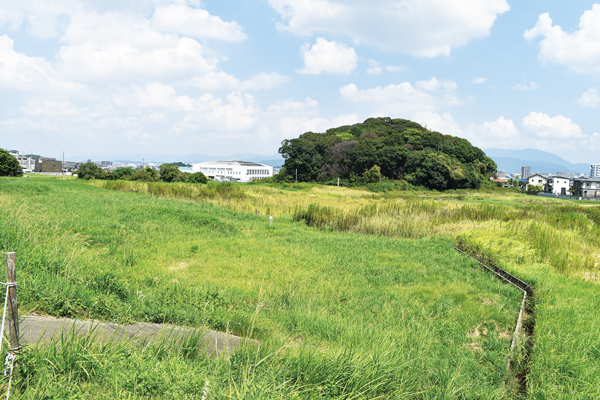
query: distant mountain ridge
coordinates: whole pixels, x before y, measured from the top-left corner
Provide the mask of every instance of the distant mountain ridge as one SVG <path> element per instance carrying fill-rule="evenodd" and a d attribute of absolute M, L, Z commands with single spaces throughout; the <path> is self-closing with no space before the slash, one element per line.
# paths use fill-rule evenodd
<path fill-rule="evenodd" d="M 552 153 L 534 149 L 511 150 L 490 148 L 492 149 L 484 149 L 485 154 L 494 160 L 498 166 L 498 170 L 503 170 L 509 173 L 520 173 L 522 166 L 529 166 L 531 173 L 537 172 L 542 173 L 573 172 L 577 174 L 589 174 L 590 170 L 590 164 L 584 163 L 572 163 Z"/>

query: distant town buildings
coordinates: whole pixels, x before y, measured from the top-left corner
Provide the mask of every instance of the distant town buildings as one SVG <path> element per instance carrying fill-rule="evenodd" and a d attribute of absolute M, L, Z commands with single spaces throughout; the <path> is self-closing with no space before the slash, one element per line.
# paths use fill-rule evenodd
<path fill-rule="evenodd" d="M 502 178 L 506 178 L 507 176 L 506 171 L 500 170 L 499 169 L 497 176 L 502 179 Z"/>
<path fill-rule="evenodd" d="M 600 177 L 600 164 L 591 164 L 590 173 L 590 177 Z"/>
<path fill-rule="evenodd" d="M 521 169 L 521 178 L 526 179 L 531 175 L 530 167 L 528 166 L 522 166 Z"/>

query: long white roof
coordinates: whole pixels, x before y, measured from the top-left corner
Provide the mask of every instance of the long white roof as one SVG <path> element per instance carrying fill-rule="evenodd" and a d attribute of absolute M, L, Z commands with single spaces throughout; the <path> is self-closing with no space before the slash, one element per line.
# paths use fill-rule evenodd
<path fill-rule="evenodd" d="M 254 162 L 243 161 L 239 160 L 221 160 L 217 161 L 213 161 L 198 163 L 201 165 L 228 165 L 233 166 L 254 167 L 271 167 L 267 165 Z"/>

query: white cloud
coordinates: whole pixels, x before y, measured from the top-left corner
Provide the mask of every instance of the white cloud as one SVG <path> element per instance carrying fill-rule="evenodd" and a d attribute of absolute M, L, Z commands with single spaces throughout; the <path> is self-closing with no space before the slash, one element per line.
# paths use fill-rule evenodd
<path fill-rule="evenodd" d="M 470 138 L 477 138 L 479 142 L 485 142 L 493 145 L 497 144 L 497 141 L 502 141 L 519 139 L 520 135 L 518 130 L 515 126 L 513 120 L 509 119 L 508 120 L 501 116 L 496 121 L 490 122 L 484 122 L 480 125 L 471 124 L 467 127 L 466 132 Z"/>
<path fill-rule="evenodd" d="M 449 55 L 452 48 L 466 45 L 470 40 L 488 36 L 497 17 L 511 9 L 506 0 L 380 0 L 375 7 L 373 3 L 357 0 L 269 0 L 269 4 L 279 13 L 285 23 L 278 24 L 278 28 L 301 36 L 322 33 L 348 36 L 356 43 L 376 46 L 383 50 L 407 53 L 424 57 L 434 57 L 440 55 Z"/>
<path fill-rule="evenodd" d="M 178 80 L 188 80 L 195 76 L 207 74 L 216 70 L 217 59 L 204 57 L 204 51 L 201 45 L 193 39 L 160 33 L 149 26 L 148 21 L 143 18 L 113 13 L 107 13 L 102 15 L 90 14 L 80 14 L 72 16 L 71 22 L 62 38 L 64 43 L 59 52 L 58 69 L 65 79 L 81 81 L 108 81 L 115 82 L 144 81 L 161 79 Z"/>
<path fill-rule="evenodd" d="M 589 73 L 596 74 L 600 73 L 600 4 L 594 4 L 592 9 L 584 12 L 580 19 L 579 30 L 572 33 L 567 33 L 559 25 L 554 25 L 548 13 L 541 14 L 534 28 L 525 31 L 524 36 L 527 40 L 532 41 L 541 35 L 540 47 L 538 58 L 543 62 L 553 63 L 566 66 L 571 70 L 578 73 Z"/>
<path fill-rule="evenodd" d="M 414 86 L 407 82 L 402 83 L 397 85 L 391 84 L 385 87 L 378 86 L 374 88 L 359 90 L 355 84 L 349 84 L 341 88 L 340 92 L 343 98 L 350 101 L 368 106 L 374 109 L 370 116 L 392 116 L 405 115 L 409 117 L 420 113 L 433 112 L 441 107 L 457 105 L 463 104 L 463 101 L 458 98 L 450 92 L 456 87 L 454 81 L 440 81 L 434 78 L 432 80 L 419 82 Z M 427 91 L 436 89 L 444 88 L 446 92 L 435 96 Z"/>
<path fill-rule="evenodd" d="M 156 8 L 151 23 L 153 27 L 162 32 L 178 34 L 196 38 L 201 38 L 216 39 L 226 41 L 244 41 L 247 37 L 240 25 L 236 22 L 224 22 L 221 18 L 210 15 L 208 11 L 190 7 L 183 5 L 173 4 Z"/>
<path fill-rule="evenodd" d="M 330 42 L 323 38 L 317 38 L 316 42 L 311 48 L 307 43 L 300 49 L 304 60 L 305 67 L 296 72 L 306 74 L 319 74 L 324 72 L 328 73 L 345 74 L 349 73 L 356 68 L 358 57 L 354 49 L 343 44 L 334 41 Z"/>
<path fill-rule="evenodd" d="M 595 88 L 589 88 L 582 96 L 582 97 L 578 99 L 578 103 L 583 106 L 596 108 L 600 107 L 600 96 L 597 89 Z"/>
<path fill-rule="evenodd" d="M 3 34 L 0 38 L 0 87 L 15 90 L 33 93 L 38 93 L 42 92 L 49 93 L 69 93 L 82 89 L 79 85 L 57 79 L 52 63 L 41 57 L 29 57 L 14 50 L 14 40 Z"/>
<path fill-rule="evenodd" d="M 539 86 L 534 82 L 533 81 L 528 83 L 525 81 L 522 83 L 517 84 L 513 86 L 512 85 L 512 89 L 525 91 L 535 89 Z"/>
<path fill-rule="evenodd" d="M 475 84 L 482 84 L 487 82 L 487 78 L 483 77 L 480 77 L 473 79 L 472 83 Z"/>
<path fill-rule="evenodd" d="M 546 114 L 535 112 L 531 112 L 529 115 L 523 118 L 522 125 L 526 128 L 536 133 L 537 136 L 541 138 L 581 138 L 585 137 L 582 132 L 581 128 L 570 119 L 561 115 L 551 117 Z"/>

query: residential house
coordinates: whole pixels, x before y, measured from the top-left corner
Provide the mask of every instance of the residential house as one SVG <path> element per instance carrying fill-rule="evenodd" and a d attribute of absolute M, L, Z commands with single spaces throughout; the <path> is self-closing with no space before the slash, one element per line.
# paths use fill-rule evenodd
<path fill-rule="evenodd" d="M 548 178 L 546 183 L 544 192 L 559 195 L 565 195 L 569 194 L 570 184 L 570 178 L 563 176 L 553 176 Z"/>
<path fill-rule="evenodd" d="M 600 197 L 600 177 L 593 177 L 595 178 L 579 179 L 574 179 L 574 194 L 579 197 L 587 198 L 592 197 Z"/>
<path fill-rule="evenodd" d="M 535 174 L 527 177 L 526 176 L 527 182 L 526 186 L 532 185 L 545 187 L 547 183 L 548 179 L 548 178 L 538 173 Z"/>

